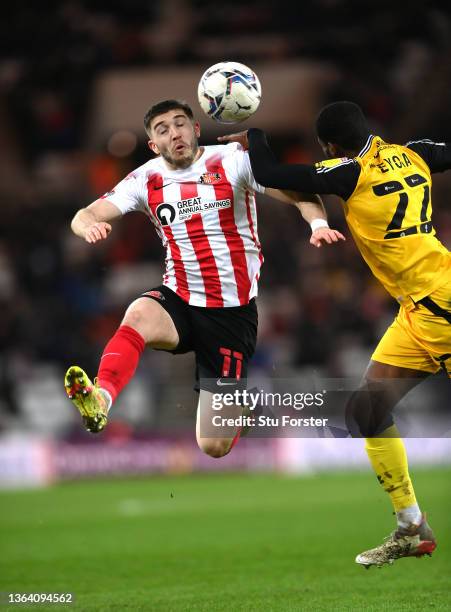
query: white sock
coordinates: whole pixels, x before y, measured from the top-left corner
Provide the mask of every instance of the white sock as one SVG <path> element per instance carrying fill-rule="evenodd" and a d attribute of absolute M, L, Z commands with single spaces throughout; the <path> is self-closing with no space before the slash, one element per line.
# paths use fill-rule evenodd
<path fill-rule="evenodd" d="M 418 525 L 421 523 L 422 515 L 419 506 L 415 504 L 396 512 L 398 527 L 403 529 L 407 529 L 413 525 L 411 524 Z"/>
<path fill-rule="evenodd" d="M 109 411 L 111 407 L 112 403 L 112 398 L 110 394 L 106 389 L 102 388 L 99 388 L 100 391 L 104 396 L 107 401 L 107 411 Z"/>

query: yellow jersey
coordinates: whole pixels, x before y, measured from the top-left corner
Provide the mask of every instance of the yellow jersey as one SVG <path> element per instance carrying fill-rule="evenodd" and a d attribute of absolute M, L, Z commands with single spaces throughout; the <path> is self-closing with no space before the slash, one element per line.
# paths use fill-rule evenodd
<path fill-rule="evenodd" d="M 408 298 L 416 302 L 434 291 L 442 281 L 445 271 L 451 267 L 451 255 L 437 238 L 431 220 L 432 209 L 431 198 L 431 173 L 427 164 L 419 154 L 406 146 L 386 143 L 379 136 L 371 136 L 367 144 L 355 160 L 359 164 L 361 171 L 354 191 L 344 203 L 345 216 L 357 246 L 373 273 L 393 297 L 403 304 Z"/>
<path fill-rule="evenodd" d="M 432 184 L 430 167 L 423 158 L 409 146 L 387 143 L 377 136 L 371 135 L 359 155 L 353 159 L 345 158 L 325 160 L 316 164 L 316 173 L 329 183 L 343 182 L 347 176 L 356 184 L 350 194 L 343 195 L 338 188 L 326 190 L 342 196 L 346 220 L 358 248 L 371 270 L 393 297 L 406 306 L 410 300 L 416 302 L 433 292 L 443 281 L 446 271 L 451 271 L 451 255 L 444 245 L 437 239 L 431 219 L 432 210 L 431 193 Z M 436 145 L 429 141 L 417 141 Z"/>
<path fill-rule="evenodd" d="M 267 187 L 322 194 L 336 194 L 343 199 L 346 219 L 357 246 L 371 270 L 393 297 L 406 306 L 418 301 L 432 293 L 445 282 L 451 270 L 451 254 L 437 238 L 432 224 L 431 173 L 451 169 L 451 144 L 420 140 L 401 145 L 384 142 L 379 136 L 371 135 L 357 157 L 325 160 L 314 165 L 296 164 L 289 165 L 277 163 L 262 131 L 254 128 L 248 131 L 250 162 L 256 181 Z"/>

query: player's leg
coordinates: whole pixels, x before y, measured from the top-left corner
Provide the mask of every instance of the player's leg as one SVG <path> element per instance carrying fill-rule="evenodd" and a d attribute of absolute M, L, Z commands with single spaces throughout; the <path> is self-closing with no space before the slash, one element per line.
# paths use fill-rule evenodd
<path fill-rule="evenodd" d="M 253 299 L 248 305 L 240 307 L 213 309 L 192 309 L 193 321 L 195 332 L 195 348 L 197 371 L 196 375 L 200 392 L 196 424 L 196 437 L 200 449 L 208 455 L 218 458 L 227 454 L 239 440 L 243 427 L 235 422 L 246 412 L 241 393 L 246 387 L 248 362 L 255 350 L 257 329 L 257 310 Z"/>
<path fill-rule="evenodd" d="M 199 448 L 206 454 L 215 458 L 219 458 L 224 456 L 229 453 L 238 440 L 242 428 L 233 424 L 227 424 L 227 419 L 234 421 L 242 415 L 243 410 L 242 406 L 234 404 L 230 406 L 224 404 L 221 400 L 221 395 L 217 394 L 201 389 L 199 395 L 199 399 L 196 418 L 196 438 Z"/>
<path fill-rule="evenodd" d="M 390 497 L 396 512 L 401 514 L 401 509 L 416 506 L 416 499 L 408 472 L 407 459 L 404 444 L 394 423 L 391 412 L 397 403 L 404 395 L 425 378 L 429 374 L 409 369 L 371 361 L 365 374 L 363 383 L 350 399 L 348 406 L 348 423 L 352 418 L 353 426 L 357 425 L 360 434 L 366 438 L 366 450 L 379 482 Z M 419 508 L 412 519 L 420 519 Z M 401 523 L 406 517 L 398 516 Z"/>
<path fill-rule="evenodd" d="M 364 383 L 351 399 L 350 408 L 360 428 L 360 433 L 366 437 L 366 452 L 379 482 L 390 497 L 397 519 L 397 528 L 383 544 L 377 547 L 363 552 L 356 557 L 356 562 L 368 568 L 372 565 L 380 566 L 406 556 L 419 556 L 432 553 L 436 546 L 434 536 L 419 507 L 409 472 L 405 446 L 391 417 L 391 411 L 402 397 L 426 377 L 428 373 L 371 361 L 366 373 Z M 361 408 L 364 419 L 359 419 L 358 412 Z"/>
<path fill-rule="evenodd" d="M 108 391 L 113 401 L 129 381 L 135 372 L 142 352 L 145 346 L 173 351 L 177 347 L 179 340 L 179 335 L 173 320 L 169 314 L 157 300 L 144 297 L 140 297 L 129 306 L 119 328 L 107 344 L 102 355 L 98 372 L 98 378 L 99 386 Z"/>
<path fill-rule="evenodd" d="M 118 395 L 134 375 L 141 355 L 146 345 L 151 347 L 172 350 L 176 348 L 179 342 L 179 333 L 172 318 L 159 300 L 141 296 L 129 306 L 119 327 L 104 349 L 100 362 L 96 383 L 92 383 L 86 373 L 79 366 L 73 366 L 68 369 L 65 379 L 66 392 L 81 414 L 87 430 L 93 433 L 101 431 L 106 425 L 108 411 Z M 164 298 L 166 299 L 160 291 L 154 291 Z"/>
<path fill-rule="evenodd" d="M 438 370 L 438 366 L 421 342 L 416 340 L 411 325 L 412 315 L 402 309 L 376 348 L 361 385 L 350 399 L 347 409 L 347 419 L 352 435 L 360 435 L 366 438 L 366 450 L 371 464 L 381 485 L 390 497 L 397 518 L 398 528 L 383 545 L 357 555 L 356 562 L 366 566 L 391 563 L 397 558 L 431 553 L 435 548 L 435 541 L 418 505 L 409 472 L 405 446 L 393 421 L 392 410 L 405 394 L 427 377 Z"/>
<path fill-rule="evenodd" d="M 348 429 L 353 437 L 372 437 L 380 435 L 393 425 L 393 419 L 392 414 L 393 410 L 400 400 L 412 389 L 426 378 L 431 373 L 414 369 L 401 367 L 377 361 L 372 359 L 367 368 L 359 387 L 353 392 L 346 406 L 346 420 Z"/>

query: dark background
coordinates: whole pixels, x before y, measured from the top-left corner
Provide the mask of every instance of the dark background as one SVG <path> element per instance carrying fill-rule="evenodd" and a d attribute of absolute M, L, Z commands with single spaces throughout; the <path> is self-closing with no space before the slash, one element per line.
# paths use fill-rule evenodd
<path fill-rule="evenodd" d="M 275 151 L 286 161 L 316 161 L 322 157 L 313 135 L 314 116 L 324 103 L 346 98 L 362 105 L 376 133 L 388 140 L 401 142 L 420 137 L 451 141 L 451 20 L 448 2 L 397 3 L 381 1 L 375 4 L 334 0 L 297 3 L 280 1 L 276 10 L 271 2 L 153 1 L 130 0 L 107 2 L 62 1 L 10 6 L 0 24 L 0 128 L 2 147 L 0 182 L 0 429 L 31 428 L 67 435 L 75 424 L 69 404 L 65 410 L 62 382 L 66 366 L 77 362 L 94 376 L 102 348 L 119 323 L 126 306 L 138 294 L 158 283 L 163 269 L 163 250 L 151 225 L 137 213 L 118 221 L 108 242 L 92 247 L 73 237 L 68 226 L 77 209 L 90 203 L 148 157 L 144 131 L 110 134 L 103 144 L 93 147 L 89 131 L 96 120 L 94 94 L 100 79 L 111 71 L 164 70 L 182 66 L 198 75 L 191 88 L 208 65 L 227 59 L 260 66 L 312 63 L 335 75 L 321 90 L 309 125 L 293 123 L 291 130 L 269 129 Z M 306 372 L 329 378 L 361 375 L 369 356 L 398 308 L 367 269 L 356 249 L 344 223 L 339 201 L 325 198 L 331 225 L 347 235 L 347 243 L 318 250 L 308 245 L 309 229 L 294 209 L 259 198 L 259 232 L 265 256 L 259 303 L 261 324 L 258 349 L 253 366 L 256 372 L 302 377 Z M 165 429 L 174 426 L 174 402 L 161 394 L 175 374 L 189 390 L 193 371 L 192 357 L 177 358 L 147 351 L 120 415 L 134 428 L 144 421 L 149 428 Z M 451 245 L 450 175 L 434 177 L 434 224 L 444 245 Z M 277 83 L 262 82 L 264 101 L 266 90 L 277 96 Z M 144 104 L 148 106 L 161 98 L 155 87 Z M 197 107 L 193 109 L 204 126 L 210 122 Z M 251 124 L 259 126 L 258 111 Z M 49 413 L 42 416 L 43 400 Z M 284 99 L 280 99 L 280 113 L 284 112 Z"/>

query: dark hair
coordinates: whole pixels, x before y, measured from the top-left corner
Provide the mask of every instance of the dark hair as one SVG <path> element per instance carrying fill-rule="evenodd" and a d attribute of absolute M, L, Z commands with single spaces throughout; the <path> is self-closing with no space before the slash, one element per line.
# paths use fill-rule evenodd
<path fill-rule="evenodd" d="M 339 145 L 344 149 L 353 150 L 360 150 L 365 143 L 370 133 L 370 129 L 366 118 L 362 110 L 357 104 L 346 101 L 340 101 L 325 106 L 320 112 L 316 121 L 316 129 L 318 137 L 325 143 L 331 143 Z"/>
<path fill-rule="evenodd" d="M 162 101 L 150 107 L 144 117 L 144 125 L 147 132 L 150 128 L 150 125 L 153 119 L 159 115 L 163 114 L 171 110 L 176 110 L 180 109 L 192 120 L 194 119 L 193 112 L 189 105 L 185 102 L 179 100 L 171 99 Z"/>

